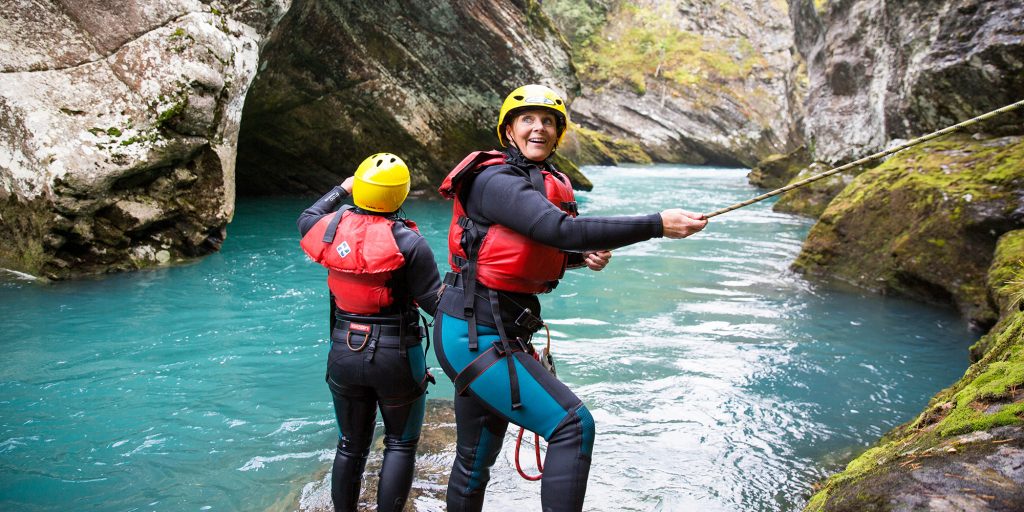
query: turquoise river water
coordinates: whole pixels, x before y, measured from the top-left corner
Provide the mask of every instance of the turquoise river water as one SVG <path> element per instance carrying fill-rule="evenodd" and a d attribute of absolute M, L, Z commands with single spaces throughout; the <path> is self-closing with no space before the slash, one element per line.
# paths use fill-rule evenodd
<path fill-rule="evenodd" d="M 618 250 L 605 272 L 574 271 L 543 301 L 561 376 L 589 406 L 597 423 L 597 438 L 586 509 L 602 511 L 799 511 L 813 484 L 838 469 L 892 427 L 915 416 L 934 393 L 955 381 L 967 367 L 967 347 L 975 339 L 952 310 L 812 284 L 788 271 L 812 221 L 772 211 L 763 203 L 715 218 L 705 232 L 681 242 L 661 239 Z M 328 348 L 324 270 L 308 262 L 299 250 L 294 220 L 311 199 L 241 199 L 222 252 L 183 266 L 44 286 L 9 275 L 0 285 L 0 510 L 95 510 L 99 511 L 282 510 L 296 507 L 298 493 L 329 467 L 337 434 L 323 372 Z M 676 206 L 704 212 L 756 195 L 743 170 L 659 166 L 630 168 L 590 167 L 596 191 L 579 194 L 583 215 L 637 214 Z M 506 449 L 497 463 L 485 510 L 539 510 L 539 484 L 517 478 Z M 406 213 L 418 221 L 441 263 L 450 208 L 447 202 L 420 199 L 407 202 Z M 451 398 L 452 386 L 439 370 L 431 398 Z M 416 510 L 443 510 L 439 501 L 416 501 Z"/>

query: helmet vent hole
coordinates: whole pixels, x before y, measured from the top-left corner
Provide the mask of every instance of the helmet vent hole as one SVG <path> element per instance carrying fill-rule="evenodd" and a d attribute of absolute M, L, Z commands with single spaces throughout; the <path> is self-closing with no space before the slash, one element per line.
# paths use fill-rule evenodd
<path fill-rule="evenodd" d="M 556 99 L 556 104 L 561 105 L 563 103 L 562 100 L 558 99 Z"/>
<path fill-rule="evenodd" d="M 376 167 L 380 167 L 382 165 L 383 161 L 383 159 L 381 159 L 376 162 Z"/>
<path fill-rule="evenodd" d="M 394 163 L 396 160 L 397 159 L 393 157 L 390 159 L 390 163 Z"/>
<path fill-rule="evenodd" d="M 518 95 L 513 97 L 518 101 L 522 101 L 524 98 L 524 96 Z"/>

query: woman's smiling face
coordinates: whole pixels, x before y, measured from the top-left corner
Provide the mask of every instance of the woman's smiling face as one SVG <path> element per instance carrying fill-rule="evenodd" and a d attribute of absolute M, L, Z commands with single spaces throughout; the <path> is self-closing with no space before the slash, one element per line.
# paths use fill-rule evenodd
<path fill-rule="evenodd" d="M 527 159 L 539 162 L 545 160 L 553 151 L 558 138 L 558 125 L 556 115 L 548 109 L 535 109 L 521 112 L 506 127 L 506 135 L 513 145 L 518 148 Z"/>

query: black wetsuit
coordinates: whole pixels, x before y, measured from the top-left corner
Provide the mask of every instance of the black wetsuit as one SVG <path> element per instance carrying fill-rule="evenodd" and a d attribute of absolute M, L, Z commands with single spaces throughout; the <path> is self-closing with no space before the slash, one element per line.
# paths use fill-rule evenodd
<path fill-rule="evenodd" d="M 489 350 L 498 353 L 499 332 L 496 328 L 489 290 L 480 283 L 476 284 L 475 316 L 478 323 L 478 350 L 470 348 L 467 320 L 464 316 L 463 282 L 449 274 L 435 321 L 435 349 L 445 373 L 456 382 L 457 452 L 448 487 L 447 502 L 448 512 L 481 511 L 490 469 L 496 459 L 509 421 L 542 435 L 549 441 L 541 490 L 543 511 L 582 511 L 590 465 L 595 428 L 593 418 L 578 397 L 529 355 L 532 331 L 514 322 L 526 307 L 539 316 L 540 302 L 535 294 L 498 292 L 498 314 L 507 336 L 521 341 L 503 345 L 502 361 L 488 366 L 479 364 Z M 541 243 L 567 251 L 612 249 L 663 235 L 660 215 L 621 217 L 571 217 L 548 200 L 529 180 L 529 167 L 537 164 L 524 159 L 517 150 L 509 149 L 505 163 L 482 170 L 469 186 L 464 203 L 467 216 L 475 223 L 486 225 L 500 224 Z M 483 369 L 470 383 L 456 377 L 473 364 Z M 522 405 L 515 408 L 509 390 L 518 386 Z M 580 253 L 569 259 L 582 262 Z"/>
<path fill-rule="evenodd" d="M 357 315 L 335 309 L 332 296 L 331 344 L 326 378 L 332 394 L 339 431 L 339 438 L 332 473 L 332 498 L 337 511 L 356 511 L 362 476 L 373 437 L 377 408 L 381 410 L 385 427 L 384 456 L 377 493 L 378 511 L 401 511 L 410 491 L 415 465 L 415 454 L 423 422 L 427 376 L 424 349 L 420 341 L 425 332 L 419 326 L 416 305 L 433 315 L 436 310 L 439 276 L 433 254 L 424 238 L 400 221 L 396 221 L 391 228 L 397 245 L 405 260 L 405 266 L 393 272 L 389 284 L 394 298 L 393 305 L 375 316 Z M 348 193 L 339 186 L 302 212 L 298 220 L 299 231 L 303 236 L 324 216 L 338 210 Z M 369 336 L 359 329 L 360 324 L 373 326 Z M 364 215 L 382 215 L 356 208 L 354 213 Z"/>

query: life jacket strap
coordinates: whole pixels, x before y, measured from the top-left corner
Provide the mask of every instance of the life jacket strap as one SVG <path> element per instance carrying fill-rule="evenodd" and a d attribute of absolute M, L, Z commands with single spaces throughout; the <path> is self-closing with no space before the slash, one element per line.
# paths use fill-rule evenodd
<path fill-rule="evenodd" d="M 323 240 L 322 238 L 323 243 L 331 244 L 334 240 L 338 226 L 345 212 L 353 208 L 353 205 L 343 205 L 336 213 L 325 230 Z"/>
<path fill-rule="evenodd" d="M 477 270 L 476 265 L 476 257 L 487 230 L 480 229 L 472 220 L 465 216 L 460 216 L 457 222 L 463 229 L 462 239 L 460 242 L 466 253 L 467 258 L 463 260 L 464 264 L 460 266 L 460 272 L 464 278 L 464 316 L 468 323 L 469 351 L 478 351 L 478 337 L 477 322 L 474 309 L 474 300 Z"/>
<path fill-rule="evenodd" d="M 514 410 L 522 407 L 517 373 L 508 336 L 501 320 L 499 300 L 497 290 L 489 289 L 489 300 L 492 312 L 499 335 L 503 354 L 506 358 L 509 373 L 511 397 L 511 405 Z M 516 337 L 515 342 L 522 344 L 521 340 Z"/>

